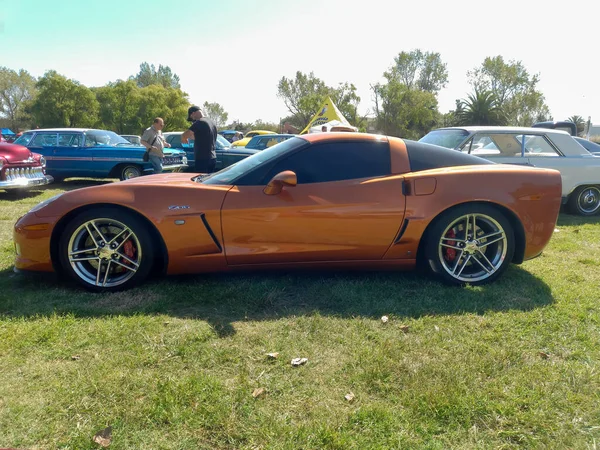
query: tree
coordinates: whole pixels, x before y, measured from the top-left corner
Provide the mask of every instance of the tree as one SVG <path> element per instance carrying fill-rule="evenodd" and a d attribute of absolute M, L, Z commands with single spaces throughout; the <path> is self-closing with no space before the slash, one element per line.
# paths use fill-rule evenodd
<path fill-rule="evenodd" d="M 150 126 L 154 118 L 159 117 L 163 118 L 165 125 L 163 131 L 180 131 L 189 127 L 187 120 L 187 110 L 190 105 L 186 94 L 179 89 L 166 88 L 161 85 L 154 84 L 140 89 L 140 101 L 138 110 L 138 114 L 143 128 Z"/>
<path fill-rule="evenodd" d="M 499 125 L 506 125 L 502 110 L 498 105 L 495 95 L 489 90 L 480 91 L 476 88 L 474 93 L 469 95 L 467 100 L 460 101 L 460 111 L 457 115 L 461 125 L 486 125 L 490 126 Z"/>
<path fill-rule="evenodd" d="M 144 61 L 140 66 L 140 72 L 134 76 L 129 77 L 137 83 L 138 87 L 143 88 L 155 84 L 168 88 L 181 89 L 179 76 L 173 73 L 170 67 L 159 65 L 158 70 L 155 68 L 154 64 L 151 65 Z"/>
<path fill-rule="evenodd" d="M 506 63 L 502 56 L 486 57 L 481 66 L 467 73 L 471 84 L 477 92 L 491 91 L 494 95 L 498 106 L 504 113 L 507 123 L 513 125 L 529 126 L 539 118 L 546 118 L 550 116 L 549 110 L 545 103 L 544 95 L 536 89 L 539 79 L 539 74 L 530 75 L 521 62 L 512 60 Z"/>
<path fill-rule="evenodd" d="M 203 107 L 204 111 L 208 117 L 212 119 L 215 123 L 215 124 L 218 129 L 225 125 L 227 122 L 228 117 L 228 113 L 224 109 L 219 103 L 214 103 L 204 102 Z"/>
<path fill-rule="evenodd" d="M 25 106 L 36 94 L 36 79 L 26 71 L 22 69 L 18 72 L 4 67 L 0 67 L 0 115 L 7 118 L 11 127 L 16 131 L 25 127 L 30 118 L 26 111 Z"/>
<path fill-rule="evenodd" d="M 447 66 L 442 61 L 439 53 L 425 52 L 417 49 L 410 52 L 401 52 L 394 59 L 394 64 L 390 70 L 383 75 L 389 80 L 395 80 L 403 84 L 409 89 L 414 89 L 432 93 L 436 93 L 447 84 L 448 79 Z"/>
<path fill-rule="evenodd" d="M 582 116 L 576 115 L 570 116 L 567 120 L 572 122 L 576 124 L 577 132 L 578 136 L 582 134 L 585 128 L 586 122 Z"/>
<path fill-rule="evenodd" d="M 387 135 L 396 136 L 411 139 L 418 139 L 428 132 L 434 125 L 438 119 L 437 100 L 434 93 L 411 89 L 406 85 L 397 80 L 392 79 L 386 83 L 372 86 L 374 97 L 377 128 Z"/>
<path fill-rule="evenodd" d="M 133 80 L 124 81 L 118 80 L 103 87 L 95 88 L 94 91 L 100 106 L 99 114 L 102 128 L 112 130 L 120 134 L 138 134 L 143 126 L 139 113 L 141 101 L 141 94 L 140 89 Z"/>
<path fill-rule="evenodd" d="M 329 96 L 334 102 L 340 111 L 351 124 L 359 127 L 366 119 L 358 115 L 357 109 L 361 99 L 356 93 L 356 88 L 353 84 L 341 83 L 336 87 L 328 86 L 312 72 L 307 75 L 298 70 L 294 79 L 283 78 L 279 81 L 277 96 L 283 100 L 291 115 L 285 119 L 300 129 L 304 128 Z"/>
<path fill-rule="evenodd" d="M 45 73 L 37 82 L 38 95 L 31 105 L 31 112 L 36 124 L 41 127 L 94 127 L 99 121 L 99 105 L 95 95 L 90 89 L 73 80 L 67 78 L 52 70 Z"/>

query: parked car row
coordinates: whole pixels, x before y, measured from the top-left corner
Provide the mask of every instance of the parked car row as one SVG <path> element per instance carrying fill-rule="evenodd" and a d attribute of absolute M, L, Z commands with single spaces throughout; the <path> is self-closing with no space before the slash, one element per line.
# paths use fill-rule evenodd
<path fill-rule="evenodd" d="M 53 177 L 46 173 L 46 160 L 42 155 L 31 152 L 28 148 L 20 145 L 8 143 L 0 143 L 0 190 L 8 190 L 28 188 L 28 187 L 45 185 L 53 182 Z"/>

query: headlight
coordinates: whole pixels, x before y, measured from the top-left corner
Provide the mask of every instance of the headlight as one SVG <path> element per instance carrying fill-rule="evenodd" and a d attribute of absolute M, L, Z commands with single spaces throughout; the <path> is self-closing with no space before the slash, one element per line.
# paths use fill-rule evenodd
<path fill-rule="evenodd" d="M 32 208 L 29 212 L 29 213 L 33 213 L 40 210 L 48 205 L 64 194 L 60 193 L 40 203 Z"/>
<path fill-rule="evenodd" d="M 0 157 L 0 169 L 2 168 L 5 163 L 7 163 L 7 161 L 2 157 Z"/>
<path fill-rule="evenodd" d="M 46 160 L 42 155 L 39 160 L 39 161 L 43 168 L 47 167 L 46 166 Z"/>
<path fill-rule="evenodd" d="M 183 164 L 187 164 L 188 162 L 187 156 L 184 155 L 182 158 L 182 162 Z"/>

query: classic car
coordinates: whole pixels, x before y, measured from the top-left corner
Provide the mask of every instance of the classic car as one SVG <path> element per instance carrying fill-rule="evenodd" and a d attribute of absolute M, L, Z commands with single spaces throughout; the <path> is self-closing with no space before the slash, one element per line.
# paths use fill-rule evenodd
<path fill-rule="evenodd" d="M 229 143 L 233 142 L 233 139 L 239 132 L 235 130 L 222 130 L 218 132 L 218 134 L 225 138 Z"/>
<path fill-rule="evenodd" d="M 246 149 L 259 150 L 263 150 L 286 140 L 294 136 L 290 134 L 271 134 L 269 135 L 259 135 L 252 137 L 248 143 L 245 147 Z"/>
<path fill-rule="evenodd" d="M 42 202 L 17 221 L 13 231 L 17 270 L 62 272 L 93 292 L 129 288 L 140 283 L 151 273 L 175 274 L 275 268 L 352 268 L 409 269 L 421 261 L 440 279 L 448 283 L 476 285 L 496 280 L 512 261 L 517 264 L 540 255 L 553 233 L 560 208 L 561 175 L 555 170 L 494 164 L 480 158 L 434 146 L 392 137 L 353 133 L 323 133 L 294 137 L 213 174 L 167 174 L 69 191 Z"/>
<path fill-rule="evenodd" d="M 258 150 L 251 150 L 243 148 L 235 149 L 232 146 L 223 136 L 217 135 L 215 150 L 217 158 L 215 169 L 218 170 L 231 165 L 255 153 Z M 181 144 L 181 136 L 183 132 L 180 131 L 176 132 L 169 132 L 163 133 L 167 142 L 171 145 L 171 148 L 185 150 L 189 167 L 189 171 L 194 171 L 195 156 L 194 155 L 193 145 L 194 141 L 190 139 L 187 144 Z"/>
<path fill-rule="evenodd" d="M 47 162 L 47 172 L 56 179 L 60 180 L 69 177 L 76 177 L 117 178 L 124 180 L 153 172 L 151 163 L 143 161 L 145 147 L 134 145 L 122 137 L 111 131 L 91 129 L 64 128 L 38 129 L 24 132 L 15 142 L 43 155 Z M 181 171 L 187 167 L 185 152 L 175 149 L 165 148 L 164 153 L 163 171 Z"/>
<path fill-rule="evenodd" d="M 246 133 L 243 139 L 238 140 L 233 142 L 232 145 L 234 147 L 243 147 L 247 145 L 251 138 L 258 135 L 273 134 L 275 133 L 273 131 L 259 130 L 253 130 Z"/>
<path fill-rule="evenodd" d="M 586 150 L 565 131 L 542 128 L 500 127 L 474 127 L 452 127 L 433 130 L 422 138 L 420 142 L 439 145 L 500 163 L 534 166 L 559 170 L 562 176 L 562 192 L 563 202 L 571 213 L 587 216 L 597 214 L 600 210 L 600 159 L 592 155 Z"/>
<path fill-rule="evenodd" d="M 581 145 L 590 153 L 595 156 L 600 156 L 600 144 L 596 143 L 580 137 L 574 137 L 575 140 Z"/>
<path fill-rule="evenodd" d="M 141 146 L 141 136 L 137 135 L 119 135 L 131 143 L 138 146 Z"/>
<path fill-rule="evenodd" d="M 45 173 L 45 168 L 46 162 L 43 156 L 32 152 L 28 149 L 20 145 L 7 143 L 0 143 L 0 190 L 5 190 L 22 189 L 34 186 L 46 185 L 52 182 L 53 178 Z"/>

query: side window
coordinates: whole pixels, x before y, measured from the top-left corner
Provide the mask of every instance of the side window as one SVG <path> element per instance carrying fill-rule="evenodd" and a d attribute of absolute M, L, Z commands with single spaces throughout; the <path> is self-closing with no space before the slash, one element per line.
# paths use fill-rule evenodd
<path fill-rule="evenodd" d="M 81 144 L 81 135 L 77 134 L 60 134 L 59 132 L 58 139 L 58 145 L 62 147 L 79 147 Z"/>
<path fill-rule="evenodd" d="M 167 140 L 169 144 L 173 147 L 178 148 L 182 148 L 181 139 L 181 135 L 170 135 Z"/>
<path fill-rule="evenodd" d="M 31 140 L 30 146 L 35 147 L 48 147 L 57 145 L 57 133 L 38 133 L 32 141 Z"/>
<path fill-rule="evenodd" d="M 32 132 L 28 134 L 24 134 L 17 139 L 16 139 L 14 143 L 17 144 L 25 146 L 29 146 L 33 136 Z"/>
<path fill-rule="evenodd" d="M 257 149 L 262 149 L 260 150 L 267 148 L 267 144 L 269 140 L 268 138 L 260 138 L 258 141 L 257 145 Z"/>
<path fill-rule="evenodd" d="M 391 167 L 389 146 L 387 142 L 347 142 L 345 143 L 326 143 L 312 145 L 293 154 L 272 166 L 264 179 L 265 184 L 276 174 L 286 170 L 290 170 L 296 173 L 299 184 L 327 182 L 374 177 L 389 175 L 391 171 Z"/>
<path fill-rule="evenodd" d="M 469 141 L 465 145 L 462 149 L 462 151 L 476 156 L 487 157 L 491 156 L 496 157 L 508 157 L 513 158 L 522 156 L 521 141 L 518 135 L 507 133 L 478 133 Z"/>
<path fill-rule="evenodd" d="M 551 144 L 548 142 L 544 136 L 530 135 L 525 135 L 525 157 L 556 157 L 560 156 Z"/>

